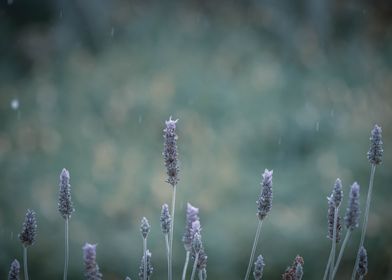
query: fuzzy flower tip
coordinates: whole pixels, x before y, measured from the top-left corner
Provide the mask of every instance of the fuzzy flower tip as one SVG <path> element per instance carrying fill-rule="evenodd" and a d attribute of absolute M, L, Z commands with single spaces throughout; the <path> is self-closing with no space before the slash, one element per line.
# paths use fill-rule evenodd
<path fill-rule="evenodd" d="M 334 203 L 331 202 L 331 200 L 328 200 L 328 231 L 327 238 L 331 239 L 332 241 L 333 237 L 333 232 L 334 220 L 335 210 Z M 341 217 L 339 216 L 337 217 L 336 232 L 336 243 L 340 242 L 341 236 L 341 231 L 342 227 L 341 222 Z"/>
<path fill-rule="evenodd" d="M 20 278 L 20 266 L 19 262 L 15 259 L 11 264 L 8 276 L 8 280 L 19 280 Z"/>
<path fill-rule="evenodd" d="M 199 219 L 198 215 L 199 213 L 199 209 L 193 206 L 189 203 L 187 203 L 186 218 L 186 222 L 185 231 L 182 239 L 186 251 L 191 251 L 192 245 L 192 240 L 193 236 L 192 229 L 193 223 L 200 220 Z"/>
<path fill-rule="evenodd" d="M 262 188 L 261 193 L 258 200 L 256 202 L 258 206 L 258 210 L 257 214 L 259 219 L 262 220 L 265 218 L 270 211 L 272 207 L 272 200 L 273 196 L 272 189 L 272 179 L 273 171 L 268 171 L 270 170 L 266 169 L 262 175 L 262 180 L 261 184 Z"/>
<path fill-rule="evenodd" d="M 340 205 L 342 201 L 343 197 L 342 184 L 340 179 L 338 178 L 337 178 L 334 185 L 332 193 L 330 197 L 328 197 L 328 200 L 332 203 L 335 208 L 338 208 Z"/>
<path fill-rule="evenodd" d="M 143 255 L 141 262 L 141 264 L 139 268 L 139 273 L 138 275 L 140 280 L 143 280 L 144 272 L 144 263 L 147 262 L 146 268 L 147 267 L 146 273 L 147 277 L 147 280 L 150 280 L 153 272 L 153 268 L 151 264 L 151 253 L 148 249 L 145 254 L 145 256 Z M 146 261 L 145 259 L 146 257 Z"/>
<path fill-rule="evenodd" d="M 29 209 L 28 209 L 26 214 L 25 216 L 25 220 L 23 224 L 22 231 L 19 235 L 19 238 L 22 243 L 25 247 L 27 247 L 31 245 L 35 242 L 37 231 L 37 226 L 36 215 L 34 211 Z"/>
<path fill-rule="evenodd" d="M 360 191 L 360 186 L 355 182 L 354 182 L 350 190 L 348 206 L 346 211 L 345 218 L 345 222 L 346 228 L 349 230 L 353 230 L 356 226 L 357 228 L 359 223 L 360 209 L 359 201 Z"/>
<path fill-rule="evenodd" d="M 73 204 L 71 198 L 71 190 L 70 179 L 70 175 L 68 170 L 64 168 L 60 174 L 59 193 L 58 209 L 60 213 L 64 219 L 70 218 L 72 213 L 74 212 L 74 209 Z"/>
<path fill-rule="evenodd" d="M 357 271 L 358 275 L 363 277 L 367 274 L 368 270 L 368 262 L 367 253 L 366 249 L 362 246 L 359 251 L 359 259 Z"/>
<path fill-rule="evenodd" d="M 141 221 L 140 230 L 143 237 L 143 238 L 147 238 L 147 236 L 150 230 L 150 225 L 147 219 L 148 218 L 143 217 Z"/>
<path fill-rule="evenodd" d="M 179 179 L 178 177 L 179 169 L 178 158 L 177 143 L 176 124 L 178 120 L 172 120 L 170 116 L 169 121 L 165 121 L 166 128 L 163 130 L 164 134 L 164 148 L 163 155 L 168 177 L 166 181 L 174 187 L 178 183 Z"/>
<path fill-rule="evenodd" d="M 377 165 L 381 163 L 382 162 L 383 150 L 382 132 L 382 128 L 376 124 L 372 130 L 371 133 L 370 142 L 370 146 L 369 150 L 367 154 L 367 157 L 370 163 L 373 164 Z"/>
<path fill-rule="evenodd" d="M 160 219 L 161 225 L 161 229 L 163 233 L 163 234 L 167 234 L 170 232 L 171 222 L 171 217 L 169 212 L 169 208 L 167 204 L 163 204 L 162 207 Z"/>
<path fill-rule="evenodd" d="M 265 265 L 264 260 L 262 256 L 263 255 L 259 255 L 254 265 L 255 265 L 254 270 L 254 274 L 253 272 L 254 278 L 256 280 L 260 280 L 262 279 L 263 271 Z"/>
<path fill-rule="evenodd" d="M 293 262 L 293 264 L 287 268 L 285 272 L 282 276 L 282 279 L 285 280 L 300 280 L 302 279 L 304 261 L 302 257 L 298 255 L 297 255 Z M 301 267 L 302 268 L 299 268 L 302 272 L 302 274 L 299 272 L 297 272 L 298 268 L 299 264 Z M 298 278 L 299 277 L 300 277 L 302 278 Z"/>
<path fill-rule="evenodd" d="M 83 248 L 83 256 L 85 268 L 85 274 L 86 280 L 101 280 L 102 278 L 102 274 L 100 273 L 98 265 L 96 261 L 96 244 L 92 244 L 86 243 Z"/>

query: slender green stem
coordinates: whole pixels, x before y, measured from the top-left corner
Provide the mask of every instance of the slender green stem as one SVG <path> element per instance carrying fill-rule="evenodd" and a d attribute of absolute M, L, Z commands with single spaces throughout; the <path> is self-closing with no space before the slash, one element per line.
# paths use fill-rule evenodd
<path fill-rule="evenodd" d="M 259 238 L 260 234 L 260 232 L 262 224 L 262 220 L 259 220 L 259 222 L 257 228 L 255 237 L 252 249 L 248 266 L 245 278 L 245 280 L 247 280 L 249 277 L 252 265 L 255 253 L 255 252 Z"/>
<path fill-rule="evenodd" d="M 336 274 L 341 260 L 346 246 L 349 239 L 351 235 L 352 230 L 348 229 L 346 233 L 345 237 L 340 249 L 338 257 L 336 263 L 334 267 L 332 278 L 333 279 L 334 279 Z"/>
<path fill-rule="evenodd" d="M 168 234 L 165 234 L 165 240 L 167 256 L 168 272 L 168 279 L 171 279 L 172 277 L 172 273 L 170 263 L 170 254 L 169 239 Z"/>
<path fill-rule="evenodd" d="M 368 219 L 370 209 L 370 205 L 372 194 L 373 185 L 376 166 L 377 165 L 373 164 L 371 166 L 371 172 L 370 176 L 368 192 L 367 196 L 365 212 L 364 217 L 364 221 L 363 221 L 361 237 L 355 264 L 353 270 L 351 279 L 354 280 L 356 275 L 356 270 L 358 265 L 359 259 L 359 253 L 360 249 L 363 245 L 366 234 Z"/>
<path fill-rule="evenodd" d="M 64 271 L 63 280 L 67 280 L 67 276 L 69 260 L 69 219 L 70 218 L 66 217 L 65 222 L 65 256 L 64 267 Z"/>
<path fill-rule="evenodd" d="M 172 201 L 172 210 L 171 217 L 172 219 L 170 233 L 170 259 L 169 257 L 171 272 L 172 270 L 172 262 L 173 248 L 173 244 L 174 226 L 174 221 L 175 209 L 176 191 L 176 185 L 173 186 Z M 171 280 L 172 280 L 172 278 L 168 279 Z"/>
<path fill-rule="evenodd" d="M 364 276 L 360 276 L 359 279 L 359 280 L 363 280 Z"/>
<path fill-rule="evenodd" d="M 147 280 L 147 255 L 146 257 L 147 249 L 147 238 L 143 238 L 143 260 L 144 258 L 143 267 L 143 280 Z"/>
<path fill-rule="evenodd" d="M 332 254 L 332 248 L 331 248 L 327 264 L 323 278 L 323 280 L 326 280 L 328 275 L 329 270 L 331 262 Z"/>
<path fill-rule="evenodd" d="M 205 280 L 206 279 L 204 275 L 203 277 L 203 271 L 201 270 L 200 269 L 198 274 L 199 280 Z"/>
<path fill-rule="evenodd" d="M 188 251 L 186 251 L 186 257 L 184 266 L 182 276 L 182 280 L 185 280 L 186 276 L 187 269 L 189 261 L 190 252 Z"/>
<path fill-rule="evenodd" d="M 337 224 L 338 212 L 338 208 L 335 208 L 334 210 L 334 214 L 333 233 L 332 243 L 331 254 L 331 262 L 330 266 L 329 279 L 332 280 L 333 278 L 333 272 L 334 268 L 335 258 L 336 252 L 335 254 L 336 249 L 336 245 L 337 231 L 336 232 Z"/>
<path fill-rule="evenodd" d="M 191 276 L 191 280 L 193 280 L 195 275 L 197 265 L 198 261 L 199 253 L 196 253 L 195 257 L 195 261 L 194 262 Z"/>
<path fill-rule="evenodd" d="M 23 251 L 24 268 L 24 270 L 25 280 L 28 280 L 29 279 L 28 274 L 27 259 L 27 248 L 28 247 L 24 246 Z"/>

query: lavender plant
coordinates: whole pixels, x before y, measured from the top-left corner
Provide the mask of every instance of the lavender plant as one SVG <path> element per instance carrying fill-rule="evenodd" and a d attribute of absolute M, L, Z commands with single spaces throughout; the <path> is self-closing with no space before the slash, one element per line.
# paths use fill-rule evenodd
<path fill-rule="evenodd" d="M 192 249 L 192 241 L 193 237 L 192 232 L 192 226 L 194 222 L 199 221 L 199 216 L 198 218 L 199 210 L 199 209 L 193 206 L 188 202 L 187 204 L 186 215 L 186 222 L 185 231 L 182 240 L 184 244 L 184 247 L 186 251 L 186 255 L 182 276 L 182 280 L 185 280 L 186 276 L 187 269 L 189 261 L 190 254 Z"/>
<path fill-rule="evenodd" d="M 99 270 L 99 267 L 96 261 L 96 244 L 92 244 L 86 243 L 83 247 L 83 256 L 85 268 L 85 276 L 86 280 L 102 280 L 102 275 Z"/>
<path fill-rule="evenodd" d="M 370 209 L 370 205 L 372 196 L 373 185 L 376 168 L 376 166 L 382 163 L 383 149 L 382 132 L 382 128 L 376 124 L 371 132 L 370 143 L 370 147 L 368 152 L 367 157 L 371 165 L 371 168 L 369 184 L 367 196 L 365 212 L 362 226 L 361 237 L 357 255 L 352 275 L 351 279 L 355 279 L 355 275 L 356 273 L 359 260 L 359 252 L 364 245 L 364 242 L 366 234 L 369 213 Z"/>
<path fill-rule="evenodd" d="M 288 267 L 282 277 L 283 280 L 301 280 L 303 276 L 303 269 L 304 261 L 302 257 L 298 255 L 297 255 L 294 260 L 291 266 Z"/>
<path fill-rule="evenodd" d="M 34 211 L 29 209 L 28 209 L 26 214 L 21 233 L 19 234 L 19 238 L 23 246 L 23 250 L 24 270 L 24 275 L 26 280 L 30 279 L 29 278 L 28 274 L 27 257 L 27 248 L 32 245 L 34 244 L 36 238 L 37 232 L 37 226 L 36 215 Z"/>
<path fill-rule="evenodd" d="M 192 243 L 192 247 L 194 255 L 194 263 L 191 275 L 191 280 L 193 280 L 195 275 L 196 270 L 199 259 L 199 254 L 201 250 L 203 245 L 202 246 L 201 234 L 197 231 L 196 231 L 193 237 Z"/>
<path fill-rule="evenodd" d="M 61 215 L 65 220 L 65 245 L 64 270 L 63 279 L 66 280 L 67 278 L 68 267 L 69 259 L 69 221 L 71 214 L 75 211 L 73 205 L 71 198 L 71 193 L 70 176 L 69 171 L 66 169 L 64 167 L 60 174 L 59 193 L 58 205 L 58 209 Z"/>
<path fill-rule="evenodd" d="M 144 216 L 141 221 L 140 229 L 143 240 L 143 257 L 145 260 L 147 252 L 147 237 L 150 230 L 150 226 L 148 221 Z M 147 278 L 147 267 L 148 263 L 147 262 L 143 262 L 144 266 L 143 272 L 144 272 L 143 276 L 143 280 L 146 280 Z"/>
<path fill-rule="evenodd" d="M 263 275 L 264 266 L 265 266 L 264 260 L 261 254 L 257 258 L 256 262 L 254 264 L 254 270 L 253 275 L 255 280 L 261 280 Z"/>
<path fill-rule="evenodd" d="M 8 276 L 8 280 L 19 280 L 20 278 L 20 265 L 18 261 L 18 260 L 15 259 L 11 264 Z"/>
<path fill-rule="evenodd" d="M 262 174 L 261 191 L 259 198 L 256 202 L 258 206 L 257 214 L 259 221 L 256 231 L 256 233 L 252 249 L 248 266 L 247 271 L 245 276 L 245 280 L 248 280 L 251 269 L 251 266 L 253 262 L 255 252 L 260 234 L 262 223 L 264 219 L 270 211 L 272 207 L 272 199 L 273 195 L 272 190 L 272 179 L 273 171 L 271 170 L 265 169 L 264 173 Z"/>
<path fill-rule="evenodd" d="M 359 261 L 358 262 L 357 273 L 359 276 L 360 280 L 362 280 L 367 273 L 368 269 L 368 262 L 367 253 L 366 249 L 362 246 L 359 251 L 358 253 L 358 257 Z"/>
<path fill-rule="evenodd" d="M 179 171 L 177 141 L 178 137 L 176 133 L 176 124 L 178 120 L 172 120 L 170 116 L 169 121 L 165 121 L 166 128 L 163 130 L 164 134 L 164 148 L 163 155 L 168 177 L 166 181 L 168 183 L 173 187 L 172 198 L 172 211 L 171 215 L 172 219 L 170 233 L 170 256 L 169 260 L 170 264 L 170 271 L 169 275 L 171 276 L 172 264 L 172 253 L 174 229 L 175 204 L 176 196 L 176 187 L 178 183 L 179 179 L 178 175 Z M 170 280 L 173 278 L 168 278 Z"/>
<path fill-rule="evenodd" d="M 139 268 L 139 273 L 138 275 L 140 280 L 145 279 L 150 280 L 153 272 L 153 268 L 151 262 L 151 256 L 152 256 L 149 250 L 146 250 L 146 251 L 142 258 L 140 267 Z"/>
<path fill-rule="evenodd" d="M 171 279 L 171 274 L 170 257 L 170 253 L 169 240 L 168 236 L 170 232 L 171 222 L 171 217 L 169 212 L 169 208 L 167 204 L 163 204 L 162 207 L 160 219 L 162 233 L 164 234 L 165 240 L 167 257 L 168 267 L 168 279 Z"/>

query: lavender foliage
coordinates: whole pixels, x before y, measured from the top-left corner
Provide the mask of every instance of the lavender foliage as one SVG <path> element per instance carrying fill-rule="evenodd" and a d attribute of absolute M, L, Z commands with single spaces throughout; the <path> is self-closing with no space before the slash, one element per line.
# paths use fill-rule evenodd
<path fill-rule="evenodd" d="M 261 193 L 258 200 L 256 202 L 258 206 L 258 212 L 257 212 L 259 220 L 263 220 L 267 215 L 270 211 L 272 207 L 272 200 L 273 196 L 272 189 L 272 179 L 273 171 L 268 171 L 270 170 L 266 169 L 262 175 L 262 179 L 261 186 L 262 186 Z"/>
<path fill-rule="evenodd" d="M 162 205 L 161 215 L 160 217 L 161 229 L 163 233 L 163 234 L 167 234 L 170 232 L 171 222 L 171 217 L 169 212 L 169 208 L 167 204 L 163 204 L 165 205 Z"/>
<path fill-rule="evenodd" d="M 100 273 L 98 265 L 96 261 L 96 244 L 92 244 L 86 243 L 83 248 L 83 256 L 85 268 L 85 274 L 86 280 L 101 280 L 102 278 L 102 274 Z"/>
<path fill-rule="evenodd" d="M 22 243 L 25 247 L 27 247 L 31 245 L 35 242 L 37 231 L 37 226 L 36 215 L 34 211 L 29 209 L 28 209 L 26 214 L 21 233 L 19 234 L 19 238 Z"/>
<path fill-rule="evenodd" d="M 60 213 L 64 219 L 70 218 L 72 213 L 74 212 L 74 209 L 73 204 L 71 198 L 71 190 L 70 179 L 70 175 L 68 170 L 64 168 L 61 173 L 60 176 L 59 190 L 58 209 Z"/>
<path fill-rule="evenodd" d="M 360 187 L 356 182 L 354 182 L 350 190 L 348 206 L 346 211 L 345 218 L 345 223 L 346 227 L 348 230 L 352 230 L 359 225 L 360 207 L 359 203 Z"/>
<path fill-rule="evenodd" d="M 372 130 L 371 132 L 370 143 L 370 147 L 368 153 L 367 152 L 367 157 L 370 163 L 373 164 L 377 165 L 381 163 L 382 163 L 383 149 L 382 132 L 382 128 L 376 124 Z"/>
<path fill-rule="evenodd" d="M 193 236 L 192 229 L 193 224 L 195 221 L 199 221 L 199 209 L 193 206 L 189 203 L 187 203 L 186 216 L 186 222 L 185 231 L 182 239 L 186 251 L 190 252 L 192 248 L 192 240 Z"/>
<path fill-rule="evenodd" d="M 262 256 L 263 255 L 259 255 L 256 260 L 253 275 L 255 280 L 261 280 L 263 275 L 263 270 L 265 265 L 264 260 Z"/>
<path fill-rule="evenodd" d="M 359 259 L 357 271 L 358 275 L 363 277 L 364 276 L 367 274 L 368 270 L 368 262 L 367 253 L 366 249 L 362 246 L 359 251 L 358 253 L 359 255 Z"/>
<path fill-rule="evenodd" d="M 8 276 L 8 280 L 19 280 L 20 278 L 20 266 L 19 262 L 15 259 L 11 264 Z"/>
<path fill-rule="evenodd" d="M 178 120 L 172 120 L 170 116 L 169 121 L 165 121 L 166 128 L 163 130 L 164 134 L 164 148 L 163 155 L 168 177 L 166 181 L 174 187 L 178 183 L 179 179 L 178 177 L 179 169 L 178 156 L 177 141 L 178 137 L 176 133 L 176 124 Z"/>
<path fill-rule="evenodd" d="M 143 280 L 144 272 L 144 263 L 147 262 L 147 266 L 146 264 L 147 269 L 146 272 L 147 280 L 150 280 L 153 272 L 153 268 L 151 262 L 151 253 L 148 249 L 145 254 L 146 255 L 143 255 L 139 269 L 139 273 L 138 275 L 140 280 Z M 146 257 L 146 261 L 145 259 Z"/>
<path fill-rule="evenodd" d="M 141 221 L 140 229 L 141 235 L 142 233 L 143 238 L 147 238 L 147 236 L 150 230 L 150 225 L 148 221 L 144 216 Z"/>

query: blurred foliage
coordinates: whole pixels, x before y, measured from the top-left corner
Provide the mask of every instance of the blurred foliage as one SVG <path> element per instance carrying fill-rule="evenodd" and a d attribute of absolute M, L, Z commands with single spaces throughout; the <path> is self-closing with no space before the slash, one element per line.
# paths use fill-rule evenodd
<path fill-rule="evenodd" d="M 0 131 L 0 278 L 4 278 L 14 257 L 22 259 L 22 249 L 17 237 L 27 207 L 38 213 L 39 235 L 36 244 L 30 248 L 29 266 L 32 279 L 53 279 L 62 276 L 64 222 L 57 210 L 58 176 L 63 167 L 70 169 L 73 199 L 76 209 L 70 223 L 70 279 L 83 279 L 81 246 L 86 242 L 97 243 L 98 262 L 106 279 L 123 279 L 127 275 L 136 278 L 142 251 L 139 223 L 143 215 L 149 219 L 152 226 L 149 242 L 156 280 L 166 276 L 165 247 L 159 224 L 160 206 L 171 201 L 171 187 L 165 183 L 165 171 L 162 157 L 164 120 L 172 116 L 179 119 L 178 127 L 181 170 L 175 227 L 174 257 L 175 275 L 180 275 L 185 254 L 181 241 L 187 200 L 199 207 L 208 262 L 209 279 L 238 279 L 244 276 L 257 223 L 255 202 L 260 190 L 261 173 L 265 168 L 274 169 L 274 206 L 264 224 L 257 253 L 262 253 L 266 262 L 265 279 L 278 279 L 297 253 L 305 258 L 305 279 L 321 279 L 330 247 L 326 234 L 327 197 L 337 176 L 343 179 L 345 198 L 354 179 L 362 186 L 362 203 L 365 199 L 370 168 L 366 158 L 370 131 L 374 123 L 382 124 L 385 149 L 384 163 L 376 170 L 375 187 L 366 242 L 369 258 L 369 279 L 392 279 L 392 213 L 389 208 L 392 191 L 390 187 L 392 104 L 392 4 L 388 1 L 196 1 L 185 2 L 167 1 L 38 1 L 9 0 L 0 5 Z M 337 279 L 347 279 L 351 273 L 360 233 L 356 230 L 346 252 Z"/>

